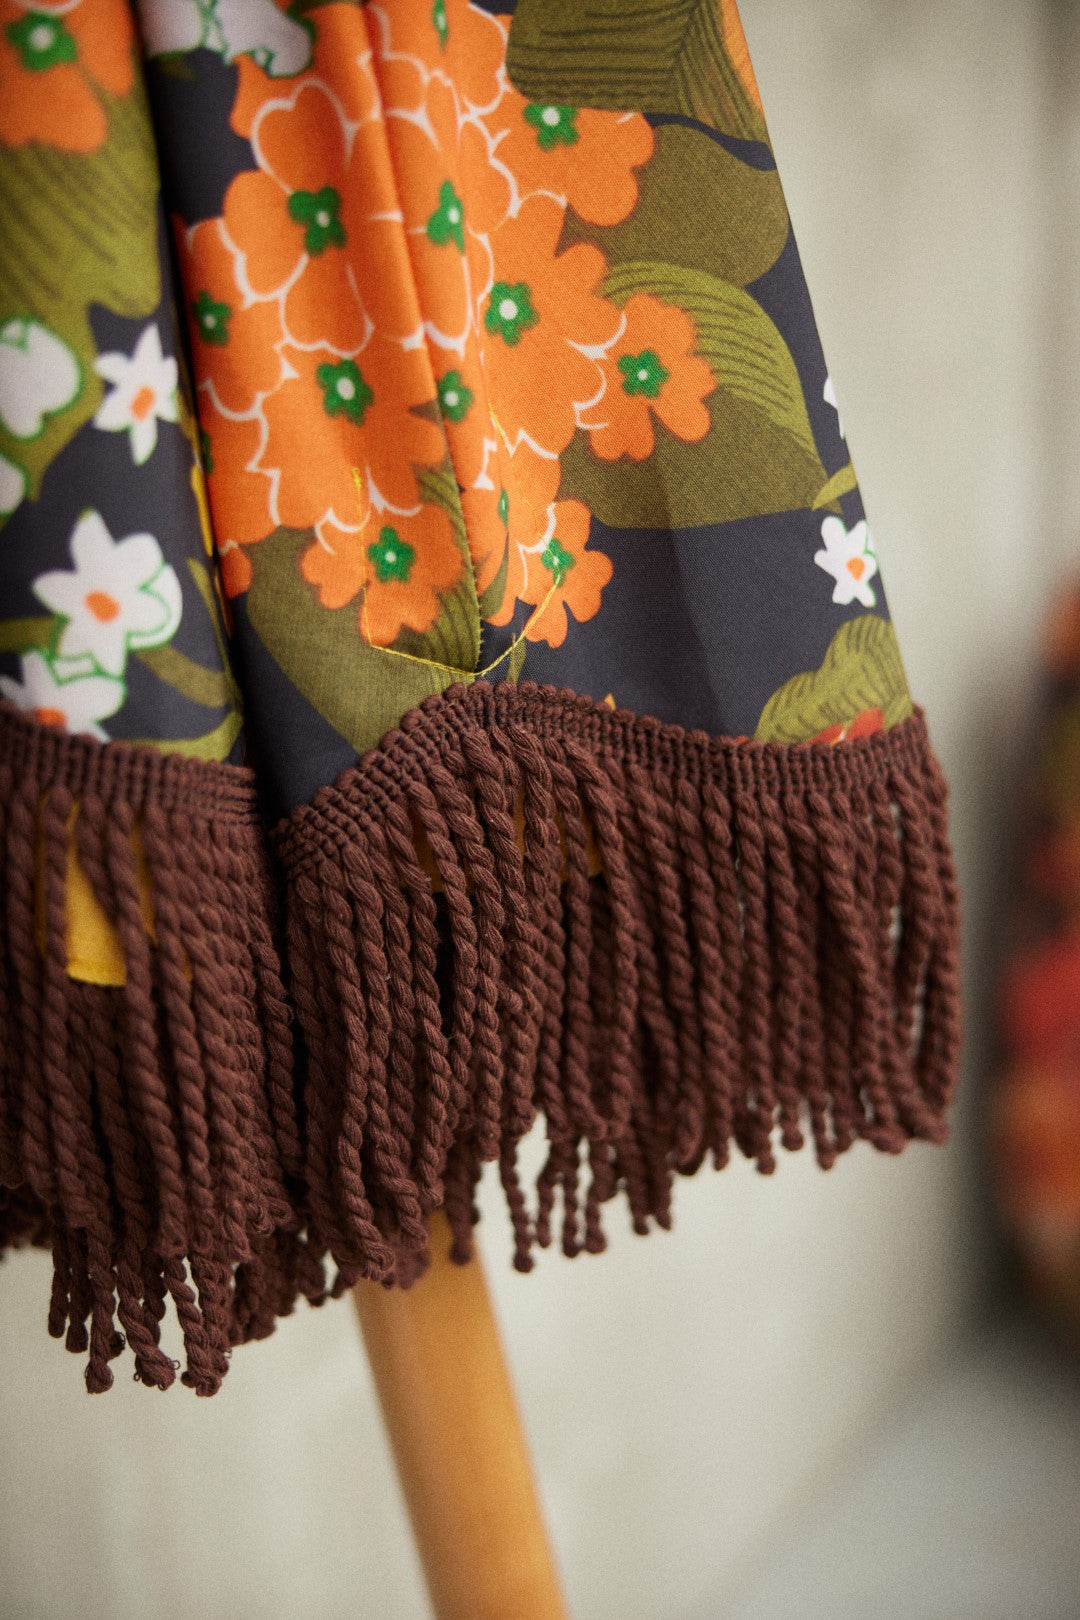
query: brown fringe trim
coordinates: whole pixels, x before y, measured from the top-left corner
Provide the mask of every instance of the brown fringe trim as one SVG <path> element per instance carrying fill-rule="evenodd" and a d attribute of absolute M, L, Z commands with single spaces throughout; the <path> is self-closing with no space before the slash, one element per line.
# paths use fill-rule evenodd
<path fill-rule="evenodd" d="M 886 733 L 841 744 L 763 745 L 690 733 L 545 686 L 476 683 L 428 700 L 353 768 L 275 831 L 278 868 L 270 863 L 250 772 L 63 736 L 0 714 L 0 852 L 5 890 L 0 981 L 0 1244 L 50 1242 L 56 1269 L 49 1330 L 88 1355 L 87 1386 L 106 1389 L 125 1333 L 141 1380 L 165 1387 L 176 1371 L 159 1347 L 159 1323 L 171 1298 L 186 1340 L 185 1382 L 207 1395 L 219 1386 L 232 1344 L 267 1334 L 301 1294 L 317 1305 L 362 1277 L 408 1284 L 427 1264 L 427 1216 L 444 1206 L 459 1260 L 469 1256 L 481 1163 L 498 1161 L 521 1271 L 552 1238 L 557 1205 L 563 1252 L 602 1250 L 601 1206 L 625 1191 L 635 1231 L 670 1225 L 673 1175 L 726 1164 L 732 1141 L 766 1173 L 808 1134 L 824 1167 L 859 1138 L 895 1153 L 911 1138 L 942 1141 L 959 1051 L 956 888 L 946 835 L 945 790 L 920 714 Z M 78 856 L 125 949 L 126 983 L 114 991 L 72 981 L 64 970 L 64 878 L 69 822 L 74 806 Z M 530 1200 L 521 1185 L 516 1149 L 542 1113 L 549 1150 Z M 141 913 L 133 828 L 145 850 L 155 914 L 151 939 Z M 35 850 L 45 851 L 45 952 L 35 940 Z M 284 888 L 284 987 L 276 919 L 278 887 Z"/>
<path fill-rule="evenodd" d="M 0 1207 L 0 1239 L 50 1242 L 55 1262 L 48 1330 L 75 1351 L 88 1351 L 87 1386 L 96 1392 L 112 1385 L 111 1360 L 129 1343 L 139 1380 L 164 1388 L 178 1371 L 160 1347 L 160 1324 L 170 1298 L 183 1331 L 187 1361 L 182 1380 L 204 1395 L 215 1392 L 227 1367 L 230 1345 L 254 1332 L 245 1314 L 245 1278 L 290 1234 L 296 1243 L 299 1155 L 290 1018 L 270 923 L 274 890 L 250 772 L 160 755 L 154 750 L 67 737 L 8 713 L 0 717 L 0 877 L 4 899 L 0 959 L 0 1183 L 12 1190 Z M 127 973 L 122 990 L 78 982 L 66 973 L 65 886 L 72 814 L 79 861 L 123 946 Z M 153 939 L 144 921 L 134 829 L 138 827 L 153 904 Z M 258 1327 L 270 1331 L 274 1312 L 265 1307 Z M 44 951 L 35 925 L 44 903 Z"/>

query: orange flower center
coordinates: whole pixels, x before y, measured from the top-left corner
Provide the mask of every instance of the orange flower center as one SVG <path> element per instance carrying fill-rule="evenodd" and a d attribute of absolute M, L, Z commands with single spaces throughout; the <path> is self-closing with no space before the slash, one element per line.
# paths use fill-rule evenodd
<path fill-rule="evenodd" d="M 33 715 L 36 721 L 44 726 L 63 727 L 66 723 L 66 716 L 63 711 L 50 707 L 38 707 L 33 710 Z"/>
<path fill-rule="evenodd" d="M 115 598 L 103 591 L 91 591 L 84 599 L 85 605 L 92 616 L 100 622 L 105 623 L 115 619 L 120 612 L 120 605 Z"/>
<path fill-rule="evenodd" d="M 856 581 L 860 580 L 865 572 L 866 566 L 865 560 L 861 557 L 854 557 L 848 560 L 846 566 L 849 572 Z"/>
<path fill-rule="evenodd" d="M 131 405 L 131 414 L 138 420 L 143 420 L 151 413 L 156 399 L 155 390 L 148 385 L 143 385 L 132 398 Z"/>

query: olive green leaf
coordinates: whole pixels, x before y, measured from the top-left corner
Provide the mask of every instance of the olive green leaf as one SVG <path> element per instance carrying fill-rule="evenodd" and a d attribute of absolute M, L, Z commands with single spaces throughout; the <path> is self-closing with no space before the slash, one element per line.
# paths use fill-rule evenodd
<path fill-rule="evenodd" d="M 788 239 L 791 224 L 777 170 L 749 167 L 715 142 L 684 126 L 670 125 L 656 129 L 653 156 L 638 172 L 639 201 L 625 221 L 610 227 L 591 226 L 570 213 L 566 220 L 565 241 L 590 240 L 601 248 L 610 265 L 631 261 L 660 260 L 707 272 L 743 288 L 775 265 Z"/>
<path fill-rule="evenodd" d="M 0 653 L 21 653 L 33 650 L 46 650 L 52 647 L 59 634 L 63 621 L 56 614 L 0 620 Z"/>
<path fill-rule="evenodd" d="M 456 585 L 441 597 L 440 612 L 434 624 L 423 634 L 404 629 L 395 644 L 396 648 L 413 656 L 437 661 L 457 670 L 475 670 L 480 657 L 481 617 L 460 494 L 448 457 L 441 467 L 418 469 L 417 482 L 423 499 L 444 509 L 450 518 L 456 542 L 464 560 L 464 569 Z"/>
<path fill-rule="evenodd" d="M 833 637 L 820 668 L 793 676 L 766 703 L 754 734 L 756 740 L 792 743 L 807 740 L 835 724 L 846 724 L 863 711 L 880 708 L 886 728 L 901 722 L 913 712 L 895 631 L 891 623 L 874 614 L 865 614 L 844 623 Z"/>
<path fill-rule="evenodd" d="M 205 707 L 219 708 L 233 701 L 234 685 L 223 669 L 201 666 L 170 644 L 136 651 L 134 656 L 160 679 L 189 700 Z M 22 653 L 34 650 L 46 651 L 53 647 L 63 621 L 54 615 L 0 621 L 0 653 Z"/>
<path fill-rule="evenodd" d="M 498 568 L 492 580 L 478 599 L 478 609 L 482 620 L 488 619 L 491 614 L 496 611 L 503 601 L 509 569 L 509 539 L 508 534 L 504 539 L 502 558 Z"/>
<path fill-rule="evenodd" d="M 163 754 L 179 754 L 186 757 L 212 761 L 220 761 L 226 759 L 241 729 L 242 717 L 238 709 L 232 708 L 211 731 L 195 738 L 185 739 L 164 739 L 152 738 L 136 740 L 137 745 L 153 747 Z"/>
<path fill-rule="evenodd" d="M 236 716 L 236 723 L 225 747 L 226 754 L 240 729 L 243 706 L 241 693 L 233 675 L 229 652 L 222 629 L 219 605 L 209 570 L 201 559 L 188 558 L 187 566 L 210 621 L 220 661 L 217 667 L 208 667 L 198 664 L 170 644 L 139 651 L 135 656 L 159 678 L 189 700 L 206 707 L 230 706 Z M 228 716 L 215 731 L 224 735 L 231 722 Z M 199 757 L 215 758 L 225 756 L 199 752 Z M 195 741 L 211 746 L 208 738 Z M 173 749 L 181 745 L 169 744 Z"/>
<path fill-rule="evenodd" d="M 443 667 L 399 657 L 365 642 L 359 633 L 357 604 L 353 602 L 340 609 L 325 609 L 300 576 L 300 555 L 312 542 L 311 532 L 280 528 L 255 548 L 253 579 L 245 598 L 252 627 L 290 681 L 339 734 L 361 753 L 375 746 L 404 713 L 458 678 Z"/>
<path fill-rule="evenodd" d="M 709 362 L 717 383 L 707 402 L 712 428 L 698 443 L 681 442 L 657 423 L 654 453 L 638 463 L 627 458 L 605 463 L 588 448 L 586 433 L 579 433 L 563 459 L 563 492 L 583 500 L 602 521 L 613 527 L 684 528 L 809 507 L 827 479 L 816 448 L 796 365 L 777 327 L 746 291 L 707 273 L 677 265 L 641 261 L 614 266 L 605 281 L 605 293 L 621 305 L 634 293 L 645 292 L 687 311 L 695 324 L 697 351 Z"/>
<path fill-rule="evenodd" d="M 691 314 L 697 334 L 697 349 L 711 364 L 719 387 L 755 406 L 802 447 L 814 462 L 819 461 L 799 375 L 790 351 L 772 320 L 746 291 L 712 275 L 679 266 L 653 262 L 630 262 L 613 267 L 605 281 L 605 293 L 621 305 L 634 293 L 649 292 L 663 302 L 677 305 Z"/>
<path fill-rule="evenodd" d="M 108 138 L 97 151 L 87 154 L 63 152 L 34 142 L 5 150 L 0 172 L 0 213 L 11 241 L 0 259 L 0 327 L 10 321 L 40 321 L 73 351 L 81 372 L 81 388 L 68 408 L 48 418 L 34 439 L 18 443 L 0 427 L 0 450 L 25 468 L 30 496 L 37 493 L 45 469 L 95 411 L 102 397 L 102 384 L 93 368 L 97 350 L 88 317 L 94 303 L 128 318 L 147 316 L 157 307 L 161 293 L 156 237 L 158 178 L 150 121 L 143 95 L 138 91 L 121 99 L 102 97 L 108 117 Z"/>
<path fill-rule="evenodd" d="M 510 650 L 506 668 L 506 679 L 513 683 L 519 682 L 523 672 L 527 649 L 527 643 L 524 638 L 513 642 Z"/>
<path fill-rule="evenodd" d="M 611 0 L 518 0 L 508 37 L 507 70 L 513 85 L 532 102 L 689 116 L 727 134 L 746 140 L 768 141 L 760 108 L 739 68 L 748 76 L 749 69 L 733 5 L 719 0 Z"/>
<path fill-rule="evenodd" d="M 205 707 L 218 708 L 232 702 L 232 686 L 224 671 L 219 668 L 208 668 L 199 664 L 168 643 L 159 647 L 139 651 L 134 655 L 161 680 L 189 700 Z"/>
<path fill-rule="evenodd" d="M 853 464 L 849 461 L 844 467 L 830 477 L 812 501 L 812 509 L 816 510 L 835 506 L 841 496 L 849 492 L 857 487 L 857 480 Z"/>

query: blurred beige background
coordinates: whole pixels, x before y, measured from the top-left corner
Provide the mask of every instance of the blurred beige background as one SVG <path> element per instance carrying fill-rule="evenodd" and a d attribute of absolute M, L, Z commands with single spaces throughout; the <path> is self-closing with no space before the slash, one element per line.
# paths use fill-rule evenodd
<path fill-rule="evenodd" d="M 973 1173 L 983 1064 L 981 959 L 1001 885 L 1010 780 L 1022 744 L 1038 622 L 1064 561 L 1080 553 L 1080 468 L 1073 448 L 1080 410 L 1080 259 L 1075 252 L 1080 181 L 1080 59 L 1064 12 L 1019 0 L 742 0 L 745 25 L 911 678 L 954 786 L 954 830 L 966 897 L 970 1025 L 968 1084 L 954 1143 L 945 1151 L 915 1147 L 895 1162 L 858 1148 L 827 1177 L 796 1156 L 769 1182 L 742 1165 L 678 1188 L 675 1235 L 617 1239 L 604 1260 L 545 1258 L 527 1280 L 510 1271 L 506 1222 L 495 1193 L 484 1230 L 489 1268 L 576 1620 L 835 1620 L 1066 1619 L 1080 1613 L 1080 1378 L 987 1311 L 993 1273 Z M 266 1343 L 242 1350 L 220 1396 L 205 1404 L 179 1389 L 163 1397 L 124 1382 L 104 1399 L 84 1395 L 78 1362 L 45 1336 L 48 1260 L 25 1254 L 0 1269 L 0 1614 L 13 1620 L 424 1620 L 426 1603 L 350 1307 L 303 1310 Z"/>

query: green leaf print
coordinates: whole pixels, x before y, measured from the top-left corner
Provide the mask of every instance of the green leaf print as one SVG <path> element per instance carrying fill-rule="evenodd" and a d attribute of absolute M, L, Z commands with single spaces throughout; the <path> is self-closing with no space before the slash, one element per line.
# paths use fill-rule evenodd
<path fill-rule="evenodd" d="M 758 408 L 817 462 L 817 452 L 806 408 L 801 381 L 795 363 L 778 329 L 756 301 L 744 290 L 708 274 L 670 265 L 647 262 L 622 264 L 610 270 L 604 291 L 620 305 L 636 292 L 647 292 L 690 313 L 697 332 L 697 349 L 711 364 L 719 387 Z"/>
<path fill-rule="evenodd" d="M 760 277 L 776 263 L 790 235 L 790 219 L 777 170 L 750 167 L 698 131 L 675 125 L 657 128 L 652 158 L 637 171 L 639 202 L 624 222 L 609 227 L 593 226 L 568 215 L 565 241 L 588 240 L 601 248 L 609 264 L 655 260 L 700 270 L 743 288 Z"/>
<path fill-rule="evenodd" d="M 190 701 L 212 709 L 233 703 L 234 688 L 222 669 L 202 666 L 170 644 L 141 650 L 134 655 L 161 680 Z"/>
<path fill-rule="evenodd" d="M 465 565 L 455 587 L 441 596 L 438 617 L 423 635 L 404 628 L 391 649 L 369 645 L 360 634 L 358 599 L 339 609 L 327 609 L 300 579 L 299 556 L 311 541 L 311 532 L 281 529 L 259 544 L 246 601 L 252 626 L 285 674 L 319 713 L 360 752 L 376 745 L 406 710 L 476 670 L 480 651 L 480 615 L 458 486 L 448 457 L 442 466 L 417 470 L 421 498 L 446 510 Z"/>
<path fill-rule="evenodd" d="M 686 115 L 737 138 L 766 142 L 767 135 L 760 107 L 748 83 L 749 69 L 734 8 L 727 0 L 621 0 L 518 0 L 509 35 L 507 70 L 512 83 L 530 102 Z"/>
<path fill-rule="evenodd" d="M 912 714 L 912 706 L 894 627 L 890 622 L 870 613 L 845 622 L 833 638 L 819 669 L 791 677 L 766 703 L 754 734 L 757 741 L 798 742 L 813 737 L 834 724 L 846 724 L 863 711 L 880 708 L 886 728 L 895 725 Z"/>
<path fill-rule="evenodd" d="M 657 423 L 655 451 L 642 461 L 602 461 L 588 448 L 587 435 L 580 432 L 563 459 L 563 491 L 584 501 L 602 521 L 613 527 L 682 528 L 810 507 L 826 481 L 808 417 L 801 383 L 793 358 L 776 326 L 748 292 L 707 273 L 672 264 L 643 261 L 615 265 L 606 279 L 604 292 L 621 305 L 635 293 L 647 293 L 687 311 L 695 324 L 697 350 L 711 365 L 717 384 L 706 401 L 711 420 L 710 432 L 695 444 L 677 440 Z"/>
<path fill-rule="evenodd" d="M 814 510 L 835 506 L 841 496 L 856 488 L 857 480 L 853 464 L 849 461 L 844 467 L 830 477 L 811 503 Z"/>
<path fill-rule="evenodd" d="M 59 337 L 75 356 L 82 384 L 67 408 L 47 416 L 35 437 L 18 439 L 0 423 L 0 451 L 25 469 L 30 497 L 37 495 L 44 470 L 100 405 L 104 385 L 93 368 L 97 350 L 89 322 L 89 307 L 95 303 L 128 318 L 149 316 L 157 306 L 161 293 L 156 237 L 158 176 L 149 118 L 141 91 L 120 99 L 102 97 L 110 121 L 107 141 L 92 154 L 68 153 L 34 143 L 6 150 L 0 172 L 0 217 L 7 223 L 11 249 L 0 261 L 0 329 L 13 322 L 38 321 Z"/>
<path fill-rule="evenodd" d="M 365 642 L 359 633 L 357 602 L 332 610 L 321 606 L 314 592 L 301 585 L 298 560 L 311 541 L 311 532 L 280 529 L 259 544 L 252 582 L 245 596 L 252 627 L 290 681 L 339 734 L 361 753 L 379 743 L 388 730 L 399 722 L 402 714 L 431 694 L 444 690 L 456 677 L 440 667 L 399 657 Z"/>
<path fill-rule="evenodd" d="M 422 499 L 443 507 L 450 519 L 456 543 L 464 559 L 465 567 L 454 589 L 442 596 L 439 616 L 429 630 L 422 635 L 404 628 L 395 646 L 415 656 L 435 660 L 458 670 L 475 670 L 480 658 L 481 615 L 476 590 L 475 577 L 458 486 L 448 458 L 440 468 L 420 469 L 416 476 Z"/>
<path fill-rule="evenodd" d="M 21 653 L 33 650 L 49 651 L 58 637 L 63 621 L 54 614 L 20 618 L 0 620 L 0 653 Z"/>

